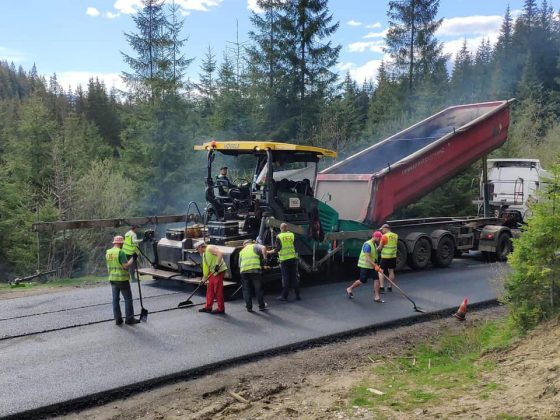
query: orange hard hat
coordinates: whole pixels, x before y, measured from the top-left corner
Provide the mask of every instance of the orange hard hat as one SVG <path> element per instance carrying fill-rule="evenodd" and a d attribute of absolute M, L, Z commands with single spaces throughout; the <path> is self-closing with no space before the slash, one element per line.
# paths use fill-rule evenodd
<path fill-rule="evenodd" d="M 115 236 L 113 240 L 113 244 L 120 244 L 124 243 L 124 239 L 123 236 L 117 235 L 119 236 Z"/>

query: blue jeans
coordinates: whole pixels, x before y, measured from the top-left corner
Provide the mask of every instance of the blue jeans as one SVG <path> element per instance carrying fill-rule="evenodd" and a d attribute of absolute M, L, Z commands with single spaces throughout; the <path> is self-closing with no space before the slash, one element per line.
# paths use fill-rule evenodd
<path fill-rule="evenodd" d="M 120 305 L 120 294 L 122 293 L 124 299 L 126 320 L 129 321 L 133 320 L 134 316 L 134 313 L 131 288 L 129 281 L 111 281 L 112 293 L 112 299 L 114 319 L 117 320 L 122 320 L 122 315 Z"/>

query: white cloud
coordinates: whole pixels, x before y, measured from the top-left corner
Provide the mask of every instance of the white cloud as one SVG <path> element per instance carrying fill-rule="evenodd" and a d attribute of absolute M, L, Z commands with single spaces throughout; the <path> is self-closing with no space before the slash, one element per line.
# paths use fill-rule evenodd
<path fill-rule="evenodd" d="M 107 17 L 109 19 L 113 19 L 117 18 L 122 14 L 118 13 L 113 13 L 109 11 L 107 13 L 106 11 L 105 17 Z"/>
<path fill-rule="evenodd" d="M 355 42 L 348 45 L 348 50 L 351 52 L 362 53 L 368 51 L 370 52 L 381 53 L 382 55 L 385 42 L 380 40 L 378 41 Z"/>
<path fill-rule="evenodd" d="M 263 11 L 257 4 L 257 0 L 248 0 L 247 3 L 247 8 L 252 11 L 256 13 L 263 13 Z"/>
<path fill-rule="evenodd" d="M 0 60 L 6 61 L 10 64 L 12 62 L 16 64 L 21 63 L 27 61 L 27 54 L 20 51 L 14 50 L 10 48 L 0 46 Z"/>
<path fill-rule="evenodd" d="M 454 60 L 455 56 L 461 49 L 465 40 L 467 41 L 467 47 L 470 52 L 474 54 L 480 45 L 483 40 L 489 40 L 492 46 L 496 43 L 499 33 L 496 32 L 483 36 L 468 38 L 455 39 L 449 41 L 443 42 L 443 53 L 452 55 L 452 60 Z"/>
<path fill-rule="evenodd" d="M 475 15 L 471 16 L 457 17 L 443 19 L 443 21 L 437 32 L 437 36 L 475 35 L 485 35 L 489 33 L 498 32 L 501 26 L 503 20 L 503 16 L 486 16 Z"/>
<path fill-rule="evenodd" d="M 206 12 L 211 10 L 209 9 L 219 6 L 223 0 L 175 0 L 175 3 L 179 6 L 185 11 L 187 12 L 192 10 L 197 11 Z"/>
<path fill-rule="evenodd" d="M 351 20 L 347 22 L 347 25 L 354 27 L 358 27 L 362 25 L 362 22 L 357 21 L 353 20 Z"/>
<path fill-rule="evenodd" d="M 136 13 L 136 11 L 142 8 L 142 1 L 140 0 L 116 0 L 113 6 L 119 13 L 128 14 L 132 14 Z"/>
<path fill-rule="evenodd" d="M 100 14 L 99 10 L 93 7 L 88 7 L 86 10 L 86 15 L 94 17 L 99 16 Z"/>
<path fill-rule="evenodd" d="M 381 63 L 381 60 L 371 60 L 360 66 L 358 66 L 354 63 L 348 62 L 344 63 L 340 63 L 337 67 L 341 73 L 349 72 L 351 77 L 359 83 L 361 83 L 365 80 L 370 80 L 375 81 L 377 76 L 379 67 Z"/>
<path fill-rule="evenodd" d="M 104 82 L 106 87 L 108 90 L 114 87 L 122 90 L 126 90 L 126 86 L 119 73 L 95 73 L 80 71 L 69 71 L 65 72 L 61 72 L 56 74 L 58 82 L 63 89 L 67 90 L 70 86 L 74 91 L 79 84 L 86 90 L 88 83 L 91 78 L 98 78 Z"/>
<path fill-rule="evenodd" d="M 207 12 L 220 5 L 223 0 L 175 0 L 175 4 L 179 6 L 182 15 L 189 15 L 191 11 Z M 116 17 L 120 14 L 133 14 L 142 9 L 143 5 L 141 0 L 116 0 L 113 6 L 118 12 L 115 14 L 107 13 L 106 16 L 110 18 Z M 166 3 L 170 3 L 172 0 L 165 0 Z M 252 1 L 256 4 L 256 0 L 249 0 Z"/>
<path fill-rule="evenodd" d="M 379 22 L 375 22 L 375 23 L 368 25 L 365 26 L 366 28 L 371 29 L 378 29 L 382 27 L 382 24 Z"/>
<path fill-rule="evenodd" d="M 385 30 L 378 32 L 371 32 L 365 35 L 364 37 L 365 39 L 378 38 L 385 38 L 387 34 L 388 30 L 389 29 L 385 29 Z"/>
<path fill-rule="evenodd" d="M 258 14 L 260 14 L 264 12 L 264 10 L 258 6 L 257 1 L 258 0 L 247 0 L 247 6 L 248 10 L 250 10 Z M 289 1 L 290 0 L 278 0 L 282 3 Z M 221 1 L 223 0 L 219 0 Z"/>

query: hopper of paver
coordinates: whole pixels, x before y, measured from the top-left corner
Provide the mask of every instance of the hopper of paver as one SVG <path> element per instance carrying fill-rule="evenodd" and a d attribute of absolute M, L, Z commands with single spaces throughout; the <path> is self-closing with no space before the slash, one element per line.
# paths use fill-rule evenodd
<path fill-rule="evenodd" d="M 316 198 L 325 202 L 338 211 L 340 219 L 353 220 L 373 226 L 379 225 L 398 209 L 408 205 L 447 181 L 478 160 L 503 144 L 507 138 L 509 123 L 509 110 L 512 100 L 454 106 L 450 107 L 382 141 L 371 146 L 320 172 L 317 177 Z"/>

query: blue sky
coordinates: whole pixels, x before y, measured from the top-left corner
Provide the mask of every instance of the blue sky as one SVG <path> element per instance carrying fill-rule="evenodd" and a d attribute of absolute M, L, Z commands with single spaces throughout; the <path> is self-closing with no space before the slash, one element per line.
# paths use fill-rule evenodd
<path fill-rule="evenodd" d="M 0 18 L 0 59 L 20 65 L 28 71 L 35 62 L 40 73 L 48 76 L 56 72 L 63 87 L 80 83 L 85 84 L 90 76 L 102 77 L 108 85 L 120 86 L 119 73 L 126 69 L 120 51 L 131 53 L 123 34 L 136 31 L 131 17 L 141 4 L 140 0 L 4 0 Z M 330 0 L 329 7 L 340 27 L 332 39 L 342 47 L 338 69 L 341 73 L 348 71 L 360 82 L 367 78 L 375 78 L 378 65 L 383 56 L 382 48 L 384 32 L 387 28 L 387 0 Z M 189 37 L 185 54 L 196 59 L 187 71 L 190 79 L 197 79 L 201 60 L 210 44 L 220 59 L 228 43 L 236 39 L 236 22 L 238 22 L 240 42 L 246 41 L 250 25 L 249 16 L 257 0 L 175 0 L 181 6 L 185 20 L 184 35 Z M 496 39 L 504 12 L 508 4 L 514 12 L 522 8 L 523 0 L 441 0 L 439 16 L 445 19 L 437 37 L 445 43 L 445 51 L 452 54 L 460 48 L 464 38 L 468 40 L 470 48 L 474 50 L 482 38 Z M 558 12 L 560 0 L 547 0 Z"/>

